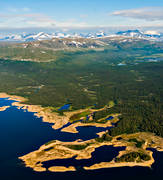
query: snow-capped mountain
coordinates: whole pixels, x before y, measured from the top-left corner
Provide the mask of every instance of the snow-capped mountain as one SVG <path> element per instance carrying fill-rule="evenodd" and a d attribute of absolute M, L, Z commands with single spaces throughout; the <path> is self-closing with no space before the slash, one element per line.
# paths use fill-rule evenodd
<path fill-rule="evenodd" d="M 163 34 L 161 34 L 155 31 L 147 31 L 143 32 L 138 30 L 128 30 L 126 31 L 121 31 L 116 33 L 117 36 L 123 36 L 135 38 L 145 39 L 152 40 L 163 40 Z"/>
<path fill-rule="evenodd" d="M 0 34 L 0 41 L 17 42 L 26 42 L 35 41 L 50 40 L 54 38 L 78 38 L 95 39 L 109 37 L 117 37 L 121 36 L 125 38 L 126 37 L 136 38 L 143 39 L 158 41 L 163 40 L 163 34 L 161 34 L 155 31 L 147 31 L 143 32 L 138 30 L 128 30 L 126 31 L 120 31 L 115 34 L 110 35 L 102 31 L 94 33 L 73 33 L 71 34 L 63 32 L 47 33 L 43 32 L 26 34 L 27 33 L 17 34 L 12 34 L 5 36 L 1 36 Z"/>
<path fill-rule="evenodd" d="M 143 33 L 150 35 L 161 35 L 159 32 L 155 31 L 146 31 Z"/>
<path fill-rule="evenodd" d="M 40 33 L 23 34 L 13 34 L 5 36 L 1 36 L 0 34 L 0 41 L 7 41 L 24 42 L 35 41 L 39 40 L 37 41 L 46 40 L 50 40 L 54 38 L 101 38 L 107 36 L 107 34 L 102 31 L 95 33 L 90 33 L 86 34 L 82 33 L 79 34 L 75 33 L 70 34 L 61 32 L 50 33 L 38 32 Z"/>
<path fill-rule="evenodd" d="M 0 41 L 30 41 L 39 40 L 40 38 L 44 39 L 48 38 L 47 37 L 45 33 L 40 33 L 35 35 L 33 34 L 24 35 L 22 34 L 13 34 L 8 36 L 4 36 L 0 37 Z"/>
<path fill-rule="evenodd" d="M 18 41 L 23 42 L 35 41 L 39 40 L 37 41 L 45 40 L 49 40 L 53 38 L 61 38 L 68 37 L 68 35 L 61 33 L 54 33 L 50 34 L 42 32 L 38 33 L 28 34 L 15 34 L 7 36 L 4 36 L 0 37 L 0 41 L 15 41 L 20 42 Z"/>

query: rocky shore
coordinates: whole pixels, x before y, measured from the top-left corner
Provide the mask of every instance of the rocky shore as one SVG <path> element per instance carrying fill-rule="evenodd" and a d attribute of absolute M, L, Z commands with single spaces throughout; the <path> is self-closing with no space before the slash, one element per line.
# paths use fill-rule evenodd
<path fill-rule="evenodd" d="M 120 157 L 126 154 L 133 152 L 137 152 L 141 151 L 142 153 L 147 154 L 150 158 L 150 159 L 146 161 L 144 160 L 140 161 L 128 162 L 116 162 L 114 158 L 111 162 L 103 162 L 96 164 L 93 165 L 89 167 L 82 167 L 86 170 L 92 170 L 104 168 L 118 167 L 131 166 L 129 167 L 138 166 L 151 167 L 151 166 L 154 162 L 153 155 L 152 157 L 153 152 L 146 149 L 150 147 L 155 148 L 163 147 L 163 139 L 150 133 L 136 133 L 138 134 L 122 135 L 123 140 L 116 140 L 120 137 L 115 137 L 110 141 L 97 142 L 96 139 L 94 139 L 87 141 L 82 142 L 79 140 L 72 142 L 66 142 L 56 141 L 52 142 L 47 145 L 42 145 L 39 149 L 19 158 L 25 163 L 26 167 L 29 167 L 36 171 L 44 171 L 48 170 L 43 167 L 43 162 L 46 162 L 51 160 L 62 159 L 67 159 L 71 158 L 75 156 L 75 160 L 89 159 L 92 157 L 92 153 L 98 148 L 103 146 L 126 147 L 125 150 L 119 152 L 118 156 L 116 158 Z M 135 144 L 135 143 L 129 141 L 129 139 L 134 137 L 135 138 L 139 138 L 143 140 L 146 139 L 146 140 L 142 146 L 143 147 L 137 148 Z M 84 147 L 84 149 L 79 150 L 75 149 L 72 149 L 73 145 L 77 146 L 78 145 L 82 146 L 83 145 L 89 145 Z M 67 171 L 66 167 L 61 166 L 59 169 L 61 171 Z M 56 172 L 56 167 L 51 169 L 51 167 L 47 169 L 50 171 Z M 102 133 L 100 133 L 100 136 L 102 136 Z"/>
<path fill-rule="evenodd" d="M 75 156 L 77 160 L 86 159 L 90 159 L 95 149 L 105 145 L 109 146 L 120 147 L 126 147 L 124 151 L 120 151 L 118 157 L 120 157 L 128 153 L 141 151 L 150 157 L 150 159 L 146 161 L 136 162 L 137 161 L 131 162 L 116 162 L 114 158 L 111 162 L 103 162 L 93 165 L 89 167 L 82 167 L 86 170 L 91 170 L 103 168 L 117 167 L 130 166 L 130 167 L 137 166 L 143 166 L 150 167 L 154 162 L 153 156 L 151 151 L 147 150 L 147 148 L 154 148 L 159 151 L 163 151 L 163 138 L 153 135 L 155 134 L 142 132 L 143 133 L 128 134 L 124 134 L 116 137 L 112 137 L 112 139 L 107 141 L 107 140 L 98 141 L 94 139 L 86 141 L 77 140 L 73 142 L 63 142 L 55 140 L 46 144 L 42 146 L 37 150 L 21 157 L 19 157 L 25 164 L 26 167 L 29 167 L 38 172 L 46 171 L 48 170 L 52 172 L 56 172 L 75 171 L 75 167 L 71 166 L 70 167 L 58 166 L 52 166 L 47 169 L 43 166 L 43 162 L 58 159 L 64 159 L 71 158 Z M 57 129 L 61 128 L 69 122 L 72 115 L 86 111 L 89 109 L 84 109 L 71 112 L 65 112 L 63 116 L 60 116 L 58 113 L 54 112 L 49 108 L 44 108 L 38 105 L 29 105 L 25 104 L 26 99 L 22 97 L 17 96 L 9 95 L 5 93 L 0 93 L 0 98 L 8 98 L 15 101 L 12 105 L 30 112 L 34 112 L 36 117 L 42 117 L 43 122 L 53 123 L 52 128 Z M 112 126 L 112 122 L 109 121 L 103 124 L 101 123 L 84 123 L 78 122 L 71 125 L 61 130 L 62 131 L 73 133 L 77 133 L 76 128 L 80 126 L 86 126 L 107 127 Z M 0 111 L 4 111 L 11 106 L 4 106 L 0 108 Z M 143 142 L 141 147 L 137 147 L 136 142 Z M 114 116 L 114 121 L 118 122 L 118 114 Z M 72 148 L 75 146 L 85 147 L 84 148 L 78 149 Z M 101 138 L 106 132 L 102 132 L 98 134 Z"/>
<path fill-rule="evenodd" d="M 0 111 L 4 111 L 10 107 L 11 106 L 2 106 L 4 107 L 0 107 Z"/>

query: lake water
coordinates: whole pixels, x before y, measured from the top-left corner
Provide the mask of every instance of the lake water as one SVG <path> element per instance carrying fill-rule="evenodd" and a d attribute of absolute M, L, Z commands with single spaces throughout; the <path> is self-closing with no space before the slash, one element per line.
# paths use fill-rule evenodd
<path fill-rule="evenodd" d="M 124 147 L 120 147 L 106 146 L 102 146 L 98 148 L 92 153 L 92 157 L 89 159 L 76 160 L 75 157 L 67 159 L 60 159 L 48 161 L 43 163 L 44 166 L 42 167 L 48 168 L 54 166 L 67 166 L 65 167 L 74 166 L 77 170 L 78 168 L 82 169 L 85 166 L 91 166 L 97 163 L 105 162 L 109 162 L 110 161 L 114 158 L 120 153 L 118 152 L 127 149 Z"/>
<path fill-rule="evenodd" d="M 71 106 L 71 104 L 66 104 L 57 110 L 60 110 L 58 111 L 68 110 L 69 110 L 69 109 Z"/>
<path fill-rule="evenodd" d="M 0 140 L 1 144 L 0 149 L 0 180 L 34 180 L 71 179 L 97 179 L 101 178 L 110 179 L 139 179 L 148 179 L 152 178 L 158 179 L 163 178 L 163 153 L 158 152 L 154 150 L 154 156 L 156 159 L 156 163 L 152 167 L 152 169 L 139 167 L 129 168 L 128 167 L 122 168 L 117 168 L 105 169 L 90 171 L 85 171 L 81 169 L 76 172 L 56 173 L 52 173 L 48 172 L 38 173 L 33 171 L 29 168 L 25 168 L 22 162 L 18 158 L 18 157 L 28 153 L 37 149 L 42 145 L 51 140 L 57 139 L 64 141 L 73 141 L 77 139 L 81 139 L 85 140 L 97 137 L 96 133 L 104 130 L 103 128 L 87 127 L 78 127 L 79 133 L 75 134 L 60 132 L 60 130 L 53 130 L 50 124 L 42 122 L 42 119 L 34 116 L 34 113 L 24 112 L 25 111 L 12 106 L 5 111 L 0 112 Z M 106 157 L 106 159 L 113 156 L 111 150 L 106 151 L 106 148 L 96 151 L 97 159 L 94 155 L 94 160 L 98 161 L 101 155 L 101 159 Z M 10 105 L 14 102 L 6 98 L 0 98 L 0 107 Z M 114 153 L 119 150 L 115 149 Z"/>
<path fill-rule="evenodd" d="M 111 120 L 115 118 L 113 116 L 109 116 L 106 120 Z"/>

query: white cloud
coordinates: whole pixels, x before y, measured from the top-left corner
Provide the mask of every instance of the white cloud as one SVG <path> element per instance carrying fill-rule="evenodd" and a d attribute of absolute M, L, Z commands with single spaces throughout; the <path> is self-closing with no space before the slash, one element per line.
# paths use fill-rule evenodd
<path fill-rule="evenodd" d="M 111 15 L 124 17 L 138 19 L 150 21 L 163 21 L 163 7 L 146 7 L 146 8 L 130 9 L 126 10 L 114 11 Z"/>
<path fill-rule="evenodd" d="M 7 10 L 5 11 L 7 11 L 11 13 L 16 13 L 25 12 L 29 12 L 30 10 L 30 8 L 26 7 L 21 8 L 9 7 L 5 9 Z"/>
<path fill-rule="evenodd" d="M 59 22 L 50 17 L 43 14 L 34 13 L 28 14 L 19 14 L 15 13 L 17 14 L 0 14 L 0 28 L 9 28 L 7 27 L 14 28 L 19 28 L 36 27 L 72 27 L 82 27 L 89 26 L 84 22 L 79 22 L 75 20 L 77 19 L 71 19 L 67 21 L 65 21 Z"/>

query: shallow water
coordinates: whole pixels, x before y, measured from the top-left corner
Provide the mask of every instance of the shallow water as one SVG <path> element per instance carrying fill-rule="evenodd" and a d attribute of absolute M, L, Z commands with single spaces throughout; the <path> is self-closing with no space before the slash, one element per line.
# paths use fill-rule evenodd
<path fill-rule="evenodd" d="M 163 168 L 162 164 L 163 160 L 163 154 L 156 151 L 154 153 L 154 157 L 157 159 L 155 164 L 152 167 L 152 169 L 139 167 L 129 168 L 128 167 L 122 168 L 101 169 L 101 170 L 88 171 L 78 170 L 78 172 L 56 173 L 52 173 L 48 172 L 38 173 L 33 171 L 29 168 L 25 168 L 22 162 L 18 158 L 18 157 L 28 153 L 37 149 L 42 145 L 51 140 L 56 139 L 64 141 L 73 141 L 77 139 L 81 139 L 85 140 L 97 137 L 96 133 L 105 129 L 93 127 L 78 127 L 80 134 L 74 134 L 62 132 L 59 130 L 53 130 L 50 124 L 42 122 L 42 119 L 34 116 L 34 113 L 29 112 L 25 112 L 21 109 L 17 109 L 16 107 L 9 107 L 6 111 L 0 112 L 0 140 L 1 144 L 0 149 L 0 180 L 28 180 L 34 180 L 69 179 L 97 179 L 101 178 L 110 179 L 138 179 L 148 179 L 152 178 L 159 179 L 163 176 Z M 0 107 L 10 105 L 14 102 L 5 98 L 0 98 Z M 99 158 L 105 158 L 106 151 L 102 150 L 99 154 Z M 110 151 L 108 157 L 113 155 Z"/>

